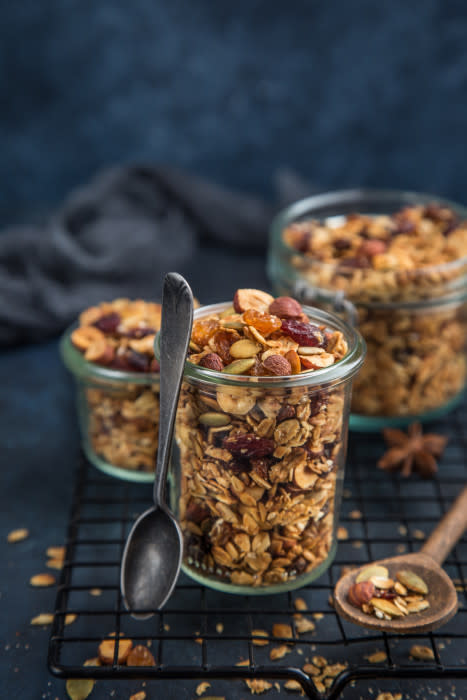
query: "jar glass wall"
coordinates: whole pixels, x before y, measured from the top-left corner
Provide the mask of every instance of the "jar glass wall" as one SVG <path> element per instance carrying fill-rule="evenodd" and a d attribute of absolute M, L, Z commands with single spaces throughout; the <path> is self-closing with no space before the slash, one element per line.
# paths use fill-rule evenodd
<path fill-rule="evenodd" d="M 368 345 L 367 361 L 354 386 L 350 429 L 377 430 L 389 425 L 405 426 L 414 420 L 428 420 L 444 414 L 462 400 L 466 379 L 466 332 L 467 258 L 418 267 L 393 269 L 389 266 L 375 269 L 371 266 L 342 269 L 338 262 L 324 262 L 289 245 L 284 238 L 284 232 L 292 223 L 315 220 L 329 227 L 340 226 L 347 217 L 357 212 L 375 220 L 381 216 L 394 214 L 405 207 L 429 206 L 435 198 L 431 195 L 390 191 L 353 190 L 318 195 L 296 203 L 278 215 L 272 225 L 268 262 L 268 270 L 275 292 L 295 296 L 305 303 L 310 300 L 324 307 L 355 305 L 360 329 Z M 467 210 L 455 204 L 436 198 L 437 203 L 450 209 L 459 220 L 467 220 Z"/>
<path fill-rule="evenodd" d="M 313 321 L 343 332 L 349 350 L 342 360 L 327 368 L 285 377 L 228 375 L 187 362 L 178 411 L 171 480 L 171 502 L 182 528 L 185 540 L 183 570 L 198 582 L 226 592 L 255 594 L 279 592 L 299 587 L 315 579 L 331 564 L 336 548 L 336 532 L 341 501 L 352 379 L 364 360 L 364 343 L 358 333 L 342 321 L 322 311 L 304 307 L 304 311 Z M 196 310 L 195 319 L 225 310 L 230 304 L 220 304 Z"/>
<path fill-rule="evenodd" d="M 129 481 L 142 482 L 153 482 L 157 453 L 159 416 L 159 374 L 141 374 L 106 368 L 86 361 L 83 356 L 73 345 L 70 339 L 74 326 L 65 333 L 61 340 L 60 349 L 63 361 L 74 377 L 76 383 L 78 415 L 83 449 L 90 462 L 103 472 Z"/>

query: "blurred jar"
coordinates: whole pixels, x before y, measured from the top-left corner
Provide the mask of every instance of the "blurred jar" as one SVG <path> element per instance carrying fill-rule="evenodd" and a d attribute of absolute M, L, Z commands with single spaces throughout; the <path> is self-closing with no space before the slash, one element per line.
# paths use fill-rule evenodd
<path fill-rule="evenodd" d="M 99 469 L 114 476 L 131 481 L 153 481 L 157 454 L 159 418 L 159 366 L 154 356 L 153 347 L 156 330 L 160 328 L 160 305 L 142 301 L 133 302 L 123 299 L 86 310 L 80 317 L 80 325 L 76 324 L 65 332 L 60 343 L 61 355 L 65 365 L 72 373 L 76 382 L 78 414 L 83 448 L 88 459 Z"/>
<path fill-rule="evenodd" d="M 360 266 L 352 257 L 346 266 L 340 260 L 324 261 L 310 254 L 305 243 L 302 250 L 295 240 L 292 246 L 286 234 L 298 223 L 297 230 L 307 221 L 314 220 L 329 228 L 341 227 L 346 220 L 359 225 L 355 212 L 377 222 L 379 217 L 392 214 L 408 207 L 427 207 L 435 217 L 437 206 L 440 216 L 452 217 L 452 222 L 446 221 L 446 231 L 449 236 L 457 220 L 456 242 L 460 249 L 467 249 L 467 229 L 460 224 L 460 219 L 467 219 L 467 209 L 440 199 L 433 206 L 433 195 L 387 191 L 353 190 L 314 196 L 293 204 L 278 215 L 272 224 L 268 262 L 268 271 L 276 293 L 296 296 L 299 300 L 349 312 L 355 306 L 355 319 L 367 343 L 368 351 L 365 363 L 355 382 L 352 403 L 351 430 L 377 430 L 389 425 L 405 426 L 415 420 L 429 420 L 445 414 L 462 400 L 466 379 L 466 332 L 467 258 L 464 254 L 452 261 L 415 267 L 408 265 L 396 269 L 390 265 L 385 267 L 383 254 L 379 268 Z M 407 234 L 399 240 L 410 238 L 410 221 L 406 221 Z M 352 244 L 351 237 L 349 241 L 342 241 L 342 245 Z M 323 233 L 323 246 L 327 244 Z"/>
<path fill-rule="evenodd" d="M 365 350 L 361 336 L 344 322 L 322 311 L 305 307 L 303 311 L 312 321 L 343 334 L 349 348 L 343 359 L 326 368 L 287 376 L 251 376 L 227 374 L 187 362 L 177 416 L 173 461 L 171 500 L 185 537 L 183 570 L 197 581 L 225 592 L 257 594 L 285 591 L 302 586 L 320 576 L 332 562 L 336 548 L 336 532 L 341 501 L 347 438 L 349 405 L 352 381 L 363 361 Z M 218 304 L 201 308 L 195 312 L 195 320 L 226 311 L 231 304 Z"/>

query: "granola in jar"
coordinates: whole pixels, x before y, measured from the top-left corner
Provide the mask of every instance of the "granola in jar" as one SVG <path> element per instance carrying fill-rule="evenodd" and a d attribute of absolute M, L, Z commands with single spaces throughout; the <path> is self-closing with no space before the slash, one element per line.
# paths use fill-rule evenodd
<path fill-rule="evenodd" d="M 276 299 L 260 290 L 237 290 L 232 304 L 220 304 L 199 309 L 195 314 L 189 355 L 177 414 L 176 429 L 175 486 L 172 503 L 185 536 L 183 568 L 188 574 L 210 586 L 232 592 L 269 592 L 297 587 L 321 574 L 331 561 L 334 553 L 346 446 L 348 408 L 352 377 L 363 361 L 364 349 L 359 335 L 346 324 L 324 312 L 303 306 L 289 296 Z"/>
<path fill-rule="evenodd" d="M 450 206 L 433 202 L 423 196 L 411 195 L 413 203 L 401 205 L 410 198 L 399 193 L 340 192 L 315 198 L 322 202 L 314 207 L 312 199 L 303 201 L 298 221 L 285 212 L 279 218 L 273 238 L 269 269 L 276 288 L 282 293 L 292 292 L 302 285 L 303 297 L 331 293 L 337 298 L 350 300 L 357 307 L 360 330 L 368 345 L 366 362 L 354 385 L 352 413 L 370 417 L 366 427 L 371 427 L 371 417 L 392 417 L 410 421 L 415 416 L 423 417 L 449 406 L 461 396 L 467 377 L 465 346 L 466 326 L 467 214 Z M 366 213 L 350 213 L 360 207 Z"/>
<path fill-rule="evenodd" d="M 160 304 L 139 300 L 117 299 L 85 309 L 79 317 L 79 324 L 65 335 L 62 341 L 62 355 L 67 366 L 74 374 L 77 381 L 79 411 L 84 449 L 93 463 L 108 473 L 132 480 L 151 480 L 155 469 L 158 440 L 159 408 L 159 365 L 153 350 L 155 334 L 160 329 L 161 311 Z"/>

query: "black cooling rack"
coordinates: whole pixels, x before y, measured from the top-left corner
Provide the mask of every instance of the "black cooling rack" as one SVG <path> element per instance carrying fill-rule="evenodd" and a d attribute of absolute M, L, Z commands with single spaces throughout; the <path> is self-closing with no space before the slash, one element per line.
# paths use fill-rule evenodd
<path fill-rule="evenodd" d="M 335 562 L 318 581 L 295 592 L 271 596 L 232 596 L 204 588 L 182 575 L 176 589 L 163 611 L 146 621 L 134 620 L 124 607 L 119 590 L 119 568 L 124 542 L 135 517 L 151 503 L 151 486 L 117 481 L 98 472 L 83 458 L 80 462 L 67 537 L 67 552 L 57 596 L 55 616 L 49 647 L 49 669 L 59 677 L 175 679 L 257 679 L 298 681 L 309 698 L 337 698 L 351 681 L 384 678 L 467 678 L 467 539 L 462 540 L 444 565 L 459 590 L 460 609 L 457 617 L 435 633 L 402 637 L 370 632 L 340 620 L 328 601 L 342 567 L 417 549 L 466 482 L 467 425 L 465 407 L 436 424 L 436 431 L 450 436 L 436 480 L 424 481 L 414 476 L 407 480 L 378 471 L 375 465 L 384 448 L 380 436 L 354 435 L 350 437 L 341 523 L 348 530 L 348 539 L 340 541 Z M 85 660 L 96 656 L 99 643 L 111 632 L 122 633 L 137 643 L 150 645 L 157 666 L 132 668 L 117 664 L 117 647 L 113 665 L 102 667 L 82 667 Z M 347 668 L 330 683 L 324 696 L 318 693 L 311 677 L 300 668 L 315 655 L 325 656 L 329 664 L 347 662 Z M 269 652 L 281 640 L 273 638 L 267 646 L 253 645 L 252 630 L 270 630 L 275 622 L 291 623 L 294 637 L 285 639 L 291 652 L 278 661 L 270 661 Z M 295 597 L 303 597 L 309 609 L 302 613 L 314 621 L 316 630 L 298 635 L 293 617 Z M 413 643 L 428 646 L 433 652 L 433 661 L 416 661 L 408 656 Z M 386 661 L 371 664 L 365 657 L 376 651 L 385 651 Z M 78 616 L 73 624 L 65 625 L 65 616 L 71 613 Z"/>

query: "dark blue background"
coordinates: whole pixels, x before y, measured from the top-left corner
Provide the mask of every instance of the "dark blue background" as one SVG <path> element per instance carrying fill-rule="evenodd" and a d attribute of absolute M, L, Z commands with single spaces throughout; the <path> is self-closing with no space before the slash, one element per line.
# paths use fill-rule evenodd
<path fill-rule="evenodd" d="M 465 201 L 467 105 L 467 6 L 462 0 L 299 2 L 200 0 L 2 0 L 0 26 L 0 227 L 13 219 L 27 221 L 36 210 L 48 210 L 101 167 L 125 160 L 175 164 L 225 184 L 272 197 L 274 172 L 280 167 L 291 167 L 317 186 L 332 188 L 359 184 L 420 189 Z M 53 610 L 54 589 L 32 590 L 26 585 L 30 576 L 45 569 L 45 547 L 64 542 L 78 440 L 72 385 L 59 359 L 55 341 L 38 347 L 4 351 L 0 365 L 0 437 L 2 468 L 0 523 L 0 556 L 4 573 L 0 587 L 2 627 L 1 693 L 23 700 L 65 698 L 64 683 L 49 677 L 45 663 L 48 631 L 28 626 L 32 615 Z M 266 286 L 263 258 L 206 249 L 197 252 L 189 278 L 202 300 L 229 295 L 236 286 Z M 148 685 L 148 697 L 192 698 L 196 683 Z M 126 698 L 142 684 L 103 683 L 92 695 L 98 700 L 116 689 L 116 698 Z M 31 537 L 20 545 L 5 545 L 7 531 L 24 526 L 30 527 Z M 221 686 L 227 697 L 249 697 L 244 688 Z M 361 689 L 346 692 L 346 698 L 360 697 Z M 443 695 L 452 684 L 443 684 Z"/>
<path fill-rule="evenodd" d="M 327 188 L 363 184 L 422 189 L 465 201 L 467 98 L 467 7 L 463 0 L 388 0 L 294 1 L 252 0 L 246 2 L 171 0 L 98 0 L 3 0 L 0 27 L 0 208 L 15 209 L 58 202 L 75 184 L 87 180 L 95 170 L 110 163 L 133 160 L 176 164 L 230 185 L 270 194 L 272 171 L 281 166 L 291 166 L 316 184 Z"/>

